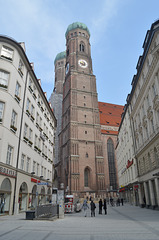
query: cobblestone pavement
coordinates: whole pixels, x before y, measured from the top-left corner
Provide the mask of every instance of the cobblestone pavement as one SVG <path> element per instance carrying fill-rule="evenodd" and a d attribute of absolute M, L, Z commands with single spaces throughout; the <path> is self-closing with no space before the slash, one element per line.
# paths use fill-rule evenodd
<path fill-rule="evenodd" d="M 131 206 L 127 204 L 119 207 L 112 207 L 108 206 L 108 215 L 98 215 L 98 208 L 96 208 L 96 217 L 90 217 L 90 209 L 88 209 L 87 217 L 84 217 L 83 212 L 71 214 L 67 214 L 64 219 L 58 219 L 54 221 L 39 221 L 25 220 L 25 214 L 20 214 L 16 216 L 6 216 L 0 217 L 0 240 L 58 240 L 159 240 L 159 211 L 158 211 Z"/>

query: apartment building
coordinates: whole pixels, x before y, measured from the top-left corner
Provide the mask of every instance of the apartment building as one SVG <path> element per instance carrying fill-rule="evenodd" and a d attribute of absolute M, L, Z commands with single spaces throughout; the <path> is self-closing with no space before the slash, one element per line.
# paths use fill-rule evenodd
<path fill-rule="evenodd" d="M 15 214 L 21 211 L 24 211 L 31 207 L 35 207 L 36 203 L 45 203 L 50 201 L 52 192 L 53 165 L 54 157 L 54 135 L 56 127 L 56 119 L 44 92 L 41 87 L 40 79 L 36 77 L 33 64 L 29 62 L 25 52 L 25 44 L 16 42 L 15 40 L 5 36 L 0 36 L 0 214 Z"/>

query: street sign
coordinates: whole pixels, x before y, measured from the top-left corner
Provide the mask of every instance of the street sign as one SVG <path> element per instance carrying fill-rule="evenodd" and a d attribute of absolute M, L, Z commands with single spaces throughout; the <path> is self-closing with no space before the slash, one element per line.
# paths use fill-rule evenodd
<path fill-rule="evenodd" d="M 41 183 L 37 183 L 37 185 L 48 185 L 48 183 L 46 182 L 39 182 Z"/>

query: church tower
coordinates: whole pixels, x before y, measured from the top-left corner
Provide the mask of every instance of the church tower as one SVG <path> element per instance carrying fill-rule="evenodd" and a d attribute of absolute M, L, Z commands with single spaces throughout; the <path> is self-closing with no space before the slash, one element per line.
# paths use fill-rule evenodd
<path fill-rule="evenodd" d="M 81 197 L 87 193 L 102 194 L 105 190 L 105 180 L 104 163 L 102 146 L 101 135 L 101 130 L 99 116 L 98 101 L 96 87 L 96 79 L 94 75 L 93 76 L 90 42 L 89 43 L 90 33 L 86 25 L 82 23 L 76 22 L 68 26 L 65 36 L 66 38 L 66 57 L 65 80 L 63 87 L 62 131 L 60 135 L 60 150 L 61 172 L 61 180 L 64 184 L 65 189 L 71 194 L 75 194 Z"/>

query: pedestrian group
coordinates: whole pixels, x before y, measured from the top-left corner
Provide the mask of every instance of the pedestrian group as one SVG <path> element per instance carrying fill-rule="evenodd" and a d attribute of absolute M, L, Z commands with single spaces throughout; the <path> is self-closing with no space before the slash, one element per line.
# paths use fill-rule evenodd
<path fill-rule="evenodd" d="M 90 207 L 91 212 L 91 217 L 95 217 L 95 212 L 96 206 L 94 202 L 90 196 L 90 206 L 88 205 L 87 200 L 88 202 L 88 197 L 84 200 L 83 205 L 82 207 L 84 211 L 84 217 L 87 217 L 87 209 L 89 209 Z M 109 205 L 109 201 L 110 203 L 111 206 L 115 206 L 114 200 L 111 196 L 110 199 L 111 200 L 107 199 L 104 199 L 104 203 L 101 198 L 99 201 L 99 214 L 102 214 L 102 208 L 104 211 L 105 216 L 107 213 L 107 202 Z M 123 207 L 123 198 L 119 199 L 118 197 L 116 201 L 116 206 L 120 206 L 120 202 L 121 203 Z"/>

